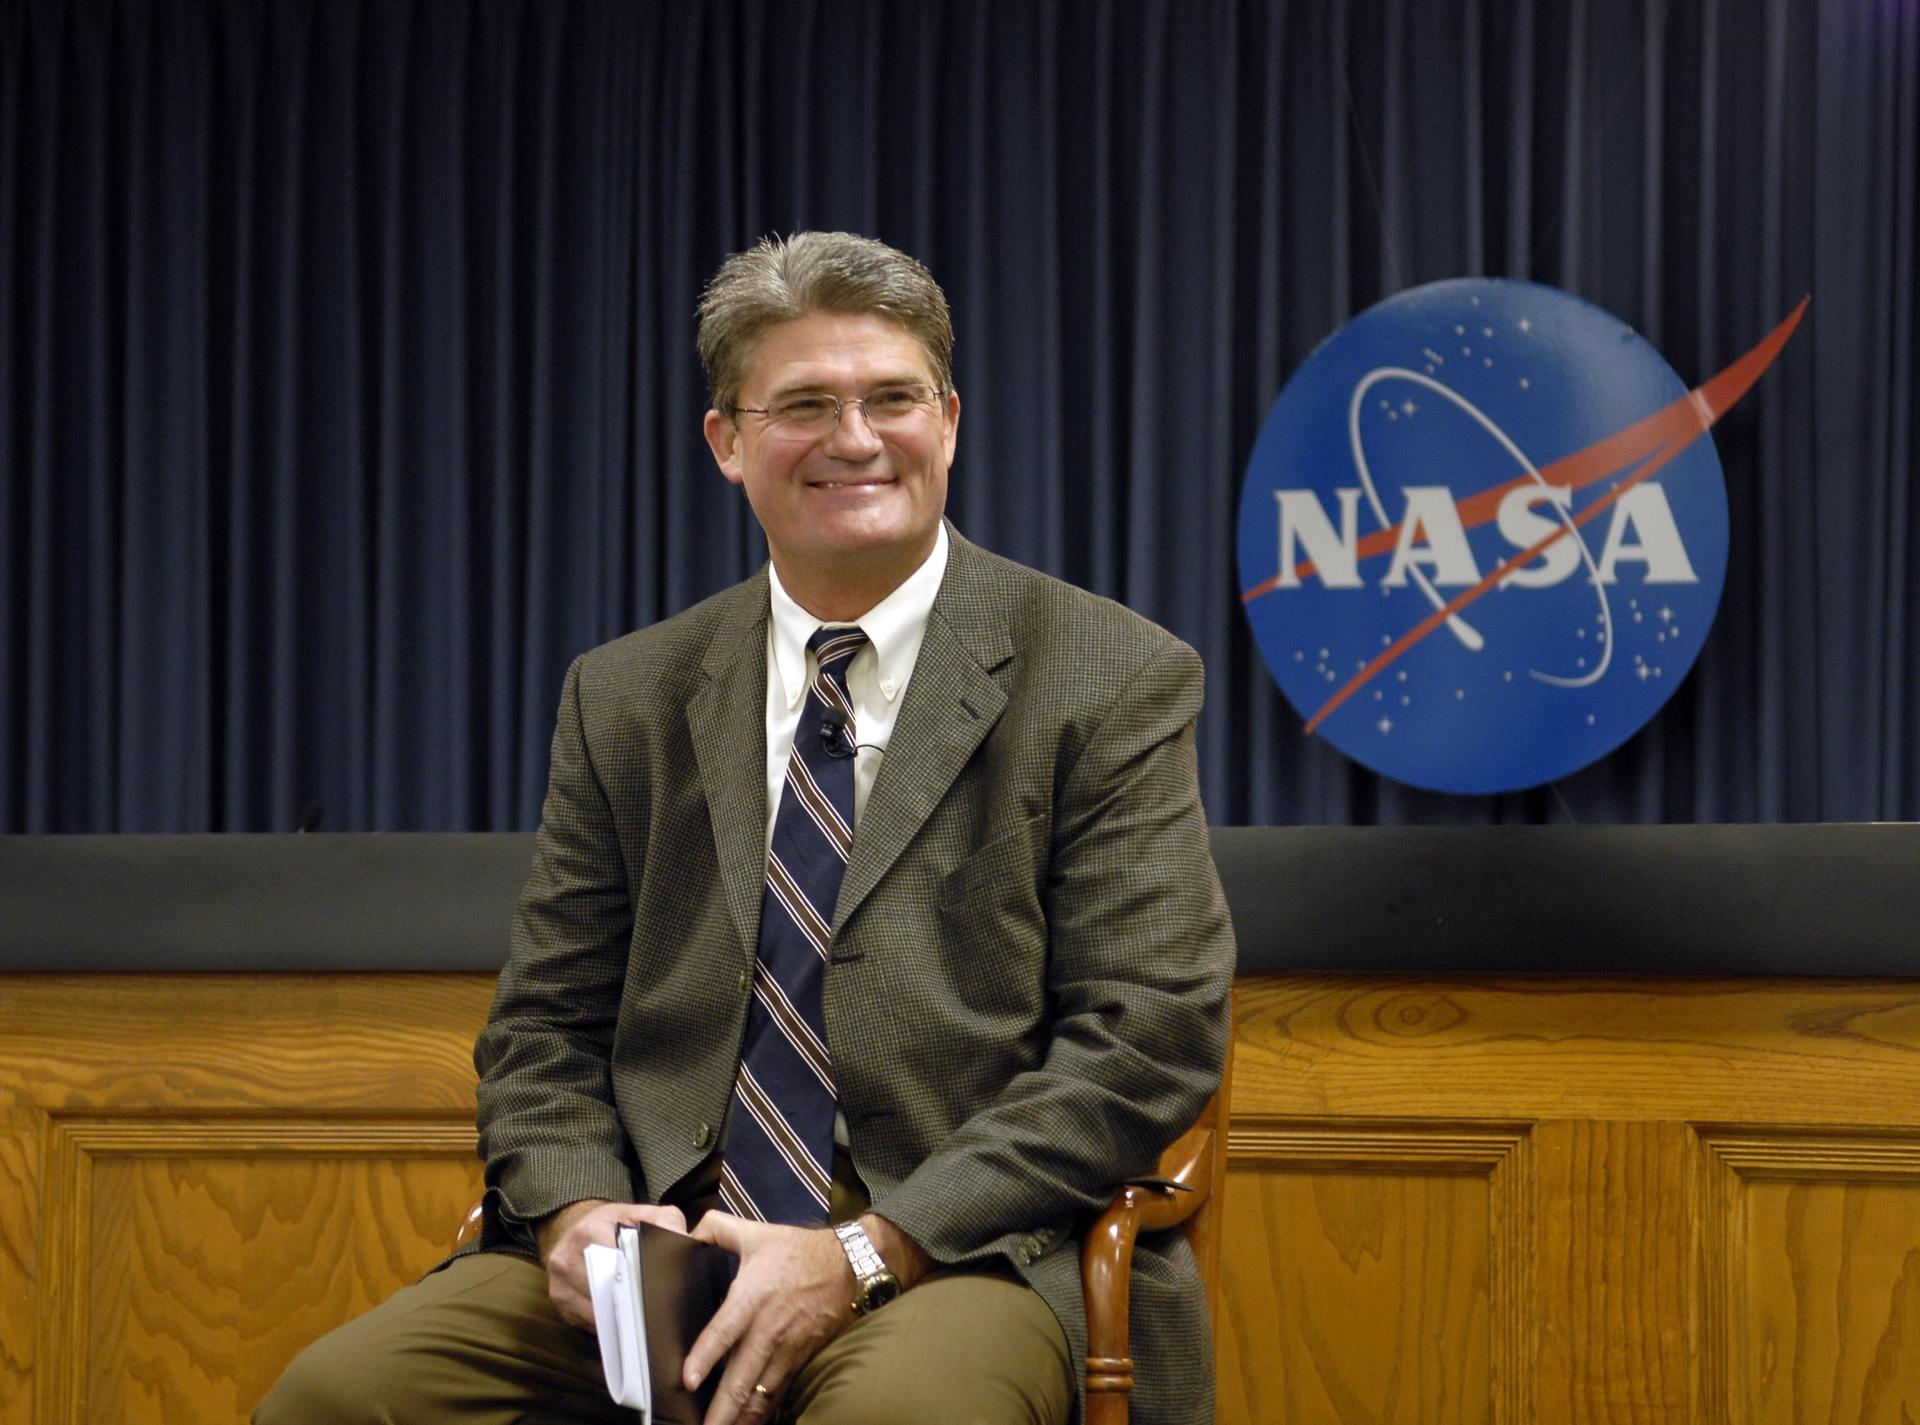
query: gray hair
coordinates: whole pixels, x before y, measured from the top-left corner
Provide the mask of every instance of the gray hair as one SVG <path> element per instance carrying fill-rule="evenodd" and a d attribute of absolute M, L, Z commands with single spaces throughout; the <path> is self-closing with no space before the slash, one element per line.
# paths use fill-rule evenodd
<path fill-rule="evenodd" d="M 953 333 L 946 297 L 928 270 L 915 259 L 877 240 L 845 232 L 800 232 L 786 238 L 765 236 L 752 248 L 728 257 L 705 289 L 698 303 L 698 344 L 714 408 L 731 421 L 736 416 L 746 368 L 759 337 L 769 326 L 815 312 L 850 315 L 872 313 L 896 322 L 925 349 L 941 391 L 951 390 Z"/>

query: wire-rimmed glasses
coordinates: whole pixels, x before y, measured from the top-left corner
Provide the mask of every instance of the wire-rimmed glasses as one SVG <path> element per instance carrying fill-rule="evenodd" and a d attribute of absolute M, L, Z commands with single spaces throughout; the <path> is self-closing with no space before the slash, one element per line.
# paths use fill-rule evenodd
<path fill-rule="evenodd" d="M 800 392 L 778 398 L 765 408 L 737 407 L 737 413 L 763 416 L 770 430 L 795 434 L 820 435 L 837 428 L 845 406 L 859 406 L 870 428 L 877 432 L 903 426 L 937 407 L 940 392 L 925 383 L 899 383 L 880 386 L 861 397 L 844 400 L 826 392 Z"/>

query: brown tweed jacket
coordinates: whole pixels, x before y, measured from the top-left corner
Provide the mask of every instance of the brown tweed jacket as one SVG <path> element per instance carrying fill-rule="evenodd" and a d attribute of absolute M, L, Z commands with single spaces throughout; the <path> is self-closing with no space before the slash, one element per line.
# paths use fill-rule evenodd
<path fill-rule="evenodd" d="M 856 1166 L 879 1211 L 945 1263 L 1007 1261 L 1050 1303 L 1082 1367 L 1086 1333 L 1075 1245 L 1118 1181 L 1145 1172 L 1216 1087 L 1223 1058 L 1233 946 L 1198 794 L 1192 739 L 1203 674 L 1193 650 L 1126 609 L 982 551 L 952 533 L 952 557 L 840 893 L 824 994 L 829 1043 Z M 742 1038 L 765 868 L 764 688 L 769 594 L 764 572 L 676 617 L 583 655 L 565 681 L 533 871 L 516 913 L 510 959 L 476 1051 L 489 1214 L 482 1246 L 513 1248 L 515 1225 L 585 1197 L 655 1201 L 709 1156 L 722 1131 Z M 1132 1282 L 1137 1421 L 1211 1421 L 1212 1347 L 1194 1262 L 1178 1233 L 1141 1241 Z"/>

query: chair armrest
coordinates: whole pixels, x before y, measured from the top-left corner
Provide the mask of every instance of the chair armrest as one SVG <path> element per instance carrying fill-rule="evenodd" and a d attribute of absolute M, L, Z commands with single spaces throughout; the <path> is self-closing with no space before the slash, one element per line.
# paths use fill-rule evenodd
<path fill-rule="evenodd" d="M 1139 1232 L 1163 1230 L 1185 1223 L 1203 1208 L 1211 1195 L 1215 1129 L 1203 1123 L 1190 1128 L 1161 1158 L 1161 1176 L 1125 1183 L 1084 1238 L 1081 1263 L 1087 1318 L 1087 1425 L 1104 1425 L 1124 1421 L 1133 1380 L 1129 1343 L 1129 1293 L 1132 1252 Z"/>
<path fill-rule="evenodd" d="M 462 1221 L 454 1237 L 453 1250 L 457 1252 L 478 1237 L 482 1229 L 483 1217 L 483 1202 L 476 1202 Z"/>

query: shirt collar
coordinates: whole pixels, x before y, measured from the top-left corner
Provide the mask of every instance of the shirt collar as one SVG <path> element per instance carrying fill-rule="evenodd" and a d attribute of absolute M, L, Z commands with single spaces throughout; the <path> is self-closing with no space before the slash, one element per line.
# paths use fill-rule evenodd
<path fill-rule="evenodd" d="M 951 548 L 944 521 L 938 526 L 934 549 L 913 574 L 856 622 L 868 636 L 875 656 L 876 682 L 883 697 L 891 704 L 904 690 L 915 665 L 929 615 L 944 576 Z M 788 709 L 800 707 L 809 687 L 806 643 L 823 623 L 796 603 L 783 587 L 776 570 L 769 565 L 771 608 L 769 636 L 772 659 Z"/>

